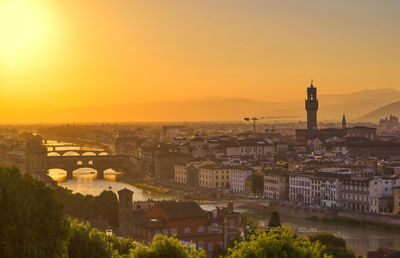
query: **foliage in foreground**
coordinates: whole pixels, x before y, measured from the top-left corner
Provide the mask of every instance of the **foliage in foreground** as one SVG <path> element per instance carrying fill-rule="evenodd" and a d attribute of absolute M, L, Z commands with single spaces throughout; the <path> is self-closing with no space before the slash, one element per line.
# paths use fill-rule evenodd
<path fill-rule="evenodd" d="M 312 243 L 318 241 L 326 247 L 326 253 L 333 256 L 333 257 L 348 258 L 354 258 L 356 257 L 354 253 L 350 250 L 346 248 L 346 243 L 344 239 L 336 236 L 330 233 L 323 232 L 321 233 L 317 233 L 308 237 Z"/>
<path fill-rule="evenodd" d="M 195 249 L 194 246 L 189 247 L 183 244 L 177 239 L 173 237 L 169 237 L 161 235 L 156 235 L 150 245 L 138 244 L 135 248 L 131 249 L 130 257 L 139 258 L 151 258 L 155 257 L 172 258 L 193 258 L 197 257 L 202 258 L 208 257 L 202 249 L 200 251 Z"/>
<path fill-rule="evenodd" d="M 304 258 L 307 257 L 312 258 L 329 257 L 325 252 L 325 248 L 319 241 L 311 242 L 310 239 L 297 237 L 288 226 L 285 225 L 281 227 L 273 229 L 268 232 L 260 232 L 251 236 L 249 240 L 237 242 L 234 247 L 228 249 L 228 257 L 236 258 L 249 257 L 247 258 L 260 257 Z"/>
<path fill-rule="evenodd" d="M 61 203 L 57 202 L 51 189 L 45 186 L 42 182 L 35 180 L 30 175 L 21 175 L 17 168 L 0 167 L 0 257 L 61 257 L 65 254 L 67 245 L 68 229 L 67 224 L 63 216 L 63 209 Z"/>
<path fill-rule="evenodd" d="M 105 219 L 112 227 L 117 227 L 119 223 L 118 210 L 118 202 L 117 195 L 112 191 L 104 191 L 98 196 L 87 195 L 83 195 L 79 193 L 74 193 L 70 190 L 62 187 L 57 187 L 54 192 L 56 199 L 63 203 L 64 209 L 64 213 L 69 216 L 80 219 L 86 220 L 101 219 Z"/>

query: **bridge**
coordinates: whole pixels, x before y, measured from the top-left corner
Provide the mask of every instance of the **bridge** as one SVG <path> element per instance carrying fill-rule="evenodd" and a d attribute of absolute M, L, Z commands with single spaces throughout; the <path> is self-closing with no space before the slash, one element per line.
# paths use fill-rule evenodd
<path fill-rule="evenodd" d="M 67 171 L 67 178 L 73 178 L 73 172 L 81 168 L 89 168 L 93 169 L 97 171 L 97 178 L 102 179 L 104 178 L 104 171 L 109 169 L 113 169 L 118 171 L 122 171 L 128 173 L 133 173 L 136 164 L 136 160 L 133 157 L 125 155 L 107 155 L 103 156 L 99 155 L 95 156 L 85 156 L 47 156 L 47 171 L 51 169 L 61 169 Z"/>
<path fill-rule="evenodd" d="M 227 207 L 227 206 L 230 202 L 233 204 L 233 208 L 239 208 L 243 206 L 250 205 L 255 205 L 259 206 L 270 207 L 270 200 L 222 200 L 220 201 L 207 201 L 203 204 L 212 204 L 218 207 Z M 204 203 L 199 203 L 202 204 Z"/>
<path fill-rule="evenodd" d="M 49 156 L 95 156 L 108 155 L 110 154 L 106 151 L 101 149 L 87 149 L 67 150 L 57 150 L 57 149 L 53 147 L 52 151 L 48 149 L 47 154 Z"/>

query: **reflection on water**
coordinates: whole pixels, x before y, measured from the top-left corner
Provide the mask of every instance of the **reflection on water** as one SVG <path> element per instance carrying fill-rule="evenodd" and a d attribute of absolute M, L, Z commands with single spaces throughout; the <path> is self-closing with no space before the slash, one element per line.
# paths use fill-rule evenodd
<path fill-rule="evenodd" d="M 65 187 L 72 190 L 73 192 L 77 193 L 95 195 L 99 195 L 102 191 L 107 190 L 111 190 L 117 193 L 120 190 L 126 188 L 134 192 L 133 197 L 134 200 L 145 200 L 152 199 L 156 200 L 169 199 L 173 199 L 173 196 L 165 195 L 138 188 L 134 186 L 124 183 L 118 181 L 122 174 L 111 169 L 104 171 L 104 179 L 97 179 L 96 171 L 92 169 L 88 168 L 82 168 L 73 172 L 73 179 L 67 179 L 66 171 L 59 169 L 50 169 L 49 174 L 53 179 L 53 180 L 57 181 L 59 186 Z"/>

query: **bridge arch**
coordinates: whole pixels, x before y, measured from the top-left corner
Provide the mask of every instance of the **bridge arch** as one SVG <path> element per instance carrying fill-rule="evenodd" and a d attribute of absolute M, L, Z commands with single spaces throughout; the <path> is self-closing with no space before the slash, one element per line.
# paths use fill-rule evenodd
<path fill-rule="evenodd" d="M 85 166 L 81 167 L 71 170 L 71 178 L 75 175 L 79 174 L 87 176 L 87 175 L 91 175 L 98 176 L 99 173 L 98 170 L 92 167 L 88 167 Z"/>
<path fill-rule="evenodd" d="M 100 156 L 105 156 L 109 155 L 107 152 L 103 151 L 104 152 L 101 152 L 97 155 Z"/>
<path fill-rule="evenodd" d="M 70 150 L 72 151 L 68 151 L 64 152 L 62 156 L 80 156 L 80 154 L 76 151 Z"/>
<path fill-rule="evenodd" d="M 68 171 L 64 169 L 58 168 L 51 168 L 47 170 L 47 174 L 53 178 L 55 180 L 62 178 L 67 177 L 68 173 Z"/>
<path fill-rule="evenodd" d="M 47 156 L 61 156 L 61 154 L 57 152 L 53 151 L 49 152 L 48 151 Z"/>
<path fill-rule="evenodd" d="M 88 151 L 84 152 L 80 155 L 83 156 L 96 156 L 96 153 L 95 153 L 91 151 Z"/>

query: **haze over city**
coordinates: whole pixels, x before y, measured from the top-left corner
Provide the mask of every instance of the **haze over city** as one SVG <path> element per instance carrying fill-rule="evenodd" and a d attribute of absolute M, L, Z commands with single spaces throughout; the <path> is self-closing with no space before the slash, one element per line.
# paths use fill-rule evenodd
<path fill-rule="evenodd" d="M 313 0 L 309 1 L 196 1 L 192 0 L 186 1 L 41 1 L 6 0 L 0 2 L 0 98 L 2 109 L 1 122 L 82 121 L 103 121 L 102 117 L 92 111 L 75 119 L 65 112 L 59 112 L 58 107 L 92 107 L 113 104 L 144 103 L 167 102 L 158 106 L 168 108 L 169 103 L 196 101 L 218 97 L 280 103 L 304 99 L 303 89 L 313 78 L 322 95 L 347 94 L 370 89 L 374 90 L 384 88 L 400 89 L 399 69 L 400 41 L 398 12 L 400 5 L 398 1 L 336 1 Z M 173 110 L 161 117 L 142 109 L 142 117 L 120 115 L 117 111 L 109 121 L 233 120 L 233 116 L 195 117 L 181 105 L 179 115 L 174 116 Z M 36 113 L 44 113 L 44 119 L 38 119 Z M 23 114 L 26 109 L 34 110 L 33 114 Z M 108 106 L 108 111 L 118 110 L 118 107 Z"/>

